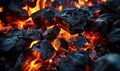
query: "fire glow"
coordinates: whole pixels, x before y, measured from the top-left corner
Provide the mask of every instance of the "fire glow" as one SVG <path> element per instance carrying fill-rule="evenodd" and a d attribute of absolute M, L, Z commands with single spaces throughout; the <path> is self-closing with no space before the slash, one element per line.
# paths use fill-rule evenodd
<path fill-rule="evenodd" d="M 39 69 L 42 67 L 45 62 L 46 61 L 46 64 L 48 61 L 48 63 L 52 64 L 54 57 L 58 55 L 56 54 L 58 52 L 59 52 L 60 46 L 58 46 L 59 42 L 58 44 L 56 40 L 58 38 L 63 38 L 68 42 L 70 38 L 74 38 L 80 35 L 78 34 L 76 34 L 72 35 L 63 29 L 61 27 L 60 30 L 59 34 L 55 40 L 50 43 L 53 45 L 53 46 L 55 50 L 56 53 L 55 54 L 53 54 L 53 56 L 49 59 L 47 60 L 49 61 L 45 60 L 43 60 L 41 57 L 40 53 L 37 51 L 33 51 L 30 53 L 31 54 L 27 56 L 25 62 L 24 62 L 22 67 L 21 68 L 22 71 L 40 71 Z M 22 21 L 24 20 L 16 20 L 18 21 L 14 22 L 14 25 L 16 25 L 16 28 L 24 30 L 22 29 L 25 29 L 25 26 L 29 26 L 31 25 L 36 26 L 33 21 L 31 17 L 32 14 L 42 9 L 43 9 L 48 6 L 52 6 L 48 4 L 46 0 L 37 0 L 35 8 L 34 6 L 33 8 L 28 5 L 25 5 L 22 9 L 26 11 L 27 11 L 27 12 L 30 17 L 26 20 Z M 90 48 L 93 49 L 94 49 L 94 43 L 98 40 L 100 36 L 98 34 L 94 34 L 92 31 L 90 34 L 86 32 L 84 32 L 83 31 L 82 36 L 85 36 L 90 42 L 91 43 L 86 42 L 85 45 L 86 47 L 90 47 L 88 48 L 83 48 L 84 51 L 85 49 L 85 51 Z M 79 8 L 80 8 L 84 6 L 88 6 L 90 7 L 94 5 L 92 1 L 90 0 L 78 0 L 78 2 L 74 2 L 75 9 L 76 7 Z M 69 51 L 65 51 L 67 52 L 71 51 L 72 52 L 76 50 L 80 50 L 78 49 L 73 46 L 71 45 L 73 44 L 69 44 Z M 38 43 L 40 41 L 36 40 L 34 41 L 30 44 L 29 48 L 30 50 L 33 46 L 34 45 Z M 58 11 L 62 11 L 64 8 L 64 6 L 62 5 L 60 5 L 56 7 L 57 12 Z M 0 30 L 3 30 L 3 26 L 4 27 L 1 20 L 0 21 Z M 49 28 L 48 26 L 46 27 L 48 31 L 51 28 L 53 28 L 53 26 L 49 26 Z M 99 1 L 101 2 L 105 2 L 108 0 L 99 0 L 98 3 Z M 95 12 L 97 15 L 98 16 L 99 14 L 96 10 Z M 27 30 L 32 29 L 29 27 L 27 27 Z M 51 0 L 52 4 L 55 0 Z M 0 8 L 0 12 L 2 12 L 2 8 Z M 32 0 L 33 3 L 36 0 Z M 13 23 L 12 24 L 13 26 Z M 91 35 L 92 34 L 94 35 Z"/>

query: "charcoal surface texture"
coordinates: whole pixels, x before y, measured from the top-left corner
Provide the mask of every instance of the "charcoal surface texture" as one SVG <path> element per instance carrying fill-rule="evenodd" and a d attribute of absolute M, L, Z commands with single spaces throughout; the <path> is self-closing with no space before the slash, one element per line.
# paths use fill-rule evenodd
<path fill-rule="evenodd" d="M 58 13 L 55 9 L 50 7 L 47 7 L 43 9 L 36 12 L 31 15 L 33 20 L 35 24 L 39 27 L 47 25 L 48 27 L 48 25 L 52 25 L 55 21 L 54 22 L 54 18 Z"/>
<path fill-rule="evenodd" d="M 36 51 L 40 52 L 41 55 L 43 59 L 47 59 L 51 57 L 53 54 L 55 49 L 54 48 L 51 44 L 50 41 L 46 40 L 42 40 L 42 41 L 36 44 L 32 47 L 32 50 L 36 50 Z"/>
<path fill-rule="evenodd" d="M 56 26 L 53 27 L 43 32 L 42 37 L 45 39 L 52 41 L 56 38 L 57 38 L 58 34 L 59 36 L 60 29 Z"/>
<path fill-rule="evenodd" d="M 26 11 L 22 10 L 20 6 L 14 3 L 12 3 L 8 5 L 8 11 L 12 11 L 10 12 L 15 15 L 16 16 L 18 16 L 16 17 L 22 20 L 25 20 L 29 17 Z"/>
<path fill-rule="evenodd" d="M 120 28 L 120 19 L 116 21 L 113 23 L 113 28 Z"/>
<path fill-rule="evenodd" d="M 85 44 L 90 42 L 88 40 L 88 39 L 83 36 L 80 36 L 75 38 L 75 42 L 73 42 L 73 45 L 80 48 L 85 48 L 86 47 Z"/>
<path fill-rule="evenodd" d="M 105 34 L 105 35 L 109 33 L 111 29 L 114 22 L 118 19 L 118 15 L 110 13 L 103 13 L 105 14 L 101 14 L 95 21 L 92 26 L 97 30 L 93 30 L 96 31 L 97 31 L 98 28 L 98 32 L 99 31 L 104 34 Z"/>
<path fill-rule="evenodd" d="M 67 70 L 72 71 L 85 71 L 85 67 L 88 63 L 89 64 L 90 59 L 87 53 L 86 52 L 81 50 L 82 51 L 77 51 L 73 52 L 66 57 L 68 58 L 63 59 L 60 64 L 59 71 L 69 71 Z"/>
<path fill-rule="evenodd" d="M 93 67 L 93 70 L 91 71 L 120 71 L 120 63 L 119 59 L 120 61 L 120 56 L 117 54 L 108 54 L 106 55 L 101 57 L 97 59 Z"/>
<path fill-rule="evenodd" d="M 109 49 L 114 52 L 117 53 L 119 53 L 120 51 L 120 29 L 119 28 L 115 28 L 117 29 L 114 29 L 108 34 L 107 39 L 109 41 L 109 45 L 108 43 L 109 46 Z"/>
<path fill-rule="evenodd" d="M 17 42 L 18 38 L 17 36 L 12 36 L 14 37 L 6 38 L 7 37 L 3 38 L 4 37 L 0 38 L 0 49 L 4 51 L 8 51 L 13 47 L 14 47 Z"/>
<path fill-rule="evenodd" d="M 86 26 L 91 20 L 93 16 L 90 12 L 91 11 L 81 9 L 73 8 L 68 8 L 66 9 L 65 9 L 57 16 L 59 21 L 60 21 L 60 26 L 67 31 L 72 34 L 79 33 L 83 32 Z"/>
<path fill-rule="evenodd" d="M 120 0 L 108 0 L 108 1 L 102 4 L 101 7 L 104 8 L 105 11 L 105 9 L 111 12 L 120 14 Z"/>

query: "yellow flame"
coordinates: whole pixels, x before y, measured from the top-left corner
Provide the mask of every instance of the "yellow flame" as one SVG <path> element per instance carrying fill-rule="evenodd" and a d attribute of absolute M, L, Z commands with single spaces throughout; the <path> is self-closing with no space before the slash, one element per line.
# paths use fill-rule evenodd
<path fill-rule="evenodd" d="M 28 55 L 27 59 L 25 61 L 23 66 L 22 67 L 22 71 L 39 71 L 39 69 L 42 65 L 43 64 L 43 60 L 42 60 L 39 52 L 35 50 L 30 54 L 32 55 Z"/>
<path fill-rule="evenodd" d="M 32 42 L 29 48 L 32 48 L 33 45 L 39 42 L 37 41 L 39 40 L 36 40 Z"/>
<path fill-rule="evenodd" d="M 0 12 L 3 12 L 3 7 L 0 7 Z"/>

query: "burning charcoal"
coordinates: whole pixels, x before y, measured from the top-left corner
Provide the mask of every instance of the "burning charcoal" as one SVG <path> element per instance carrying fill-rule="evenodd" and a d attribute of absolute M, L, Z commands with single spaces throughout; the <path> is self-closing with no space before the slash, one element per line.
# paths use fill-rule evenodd
<path fill-rule="evenodd" d="M 46 40 L 42 40 L 42 41 L 36 44 L 32 47 L 32 50 L 36 50 L 39 51 L 43 59 L 47 59 L 51 57 L 52 56 L 54 52 L 54 48 L 51 44 L 50 41 Z"/>
<path fill-rule="evenodd" d="M 54 18 L 57 14 L 58 13 L 55 9 L 50 7 L 47 7 L 43 9 L 36 12 L 31 15 L 34 22 L 36 24 L 40 27 L 44 25 L 52 25 L 54 22 Z"/>
<path fill-rule="evenodd" d="M 73 52 L 70 54 L 69 54 L 67 58 L 63 59 L 61 63 L 60 64 L 59 71 L 69 71 L 67 70 L 72 71 L 85 71 L 85 68 L 87 64 L 89 64 L 90 59 L 87 53 L 86 52 L 81 50 L 82 51 L 77 51 Z"/>
<path fill-rule="evenodd" d="M 58 19 L 60 23 L 59 25 L 64 29 L 70 33 L 72 34 L 79 33 L 83 32 L 88 22 L 89 23 L 90 22 L 93 16 L 91 15 L 90 11 L 82 9 L 72 8 L 66 8 L 68 9 L 64 9 L 58 16 Z"/>
<path fill-rule="evenodd" d="M 13 37 L 6 38 L 2 37 L 0 39 L 0 50 L 7 51 L 9 51 L 13 46 L 14 48 L 14 46 L 18 40 L 18 37 L 17 36 L 13 36 Z"/>
<path fill-rule="evenodd" d="M 54 41 L 55 42 L 55 46 L 59 48 L 61 48 L 61 47 L 67 50 L 68 50 L 69 46 L 68 47 L 68 42 L 63 38 L 59 38 Z"/>
<path fill-rule="evenodd" d="M 13 3 L 12 3 L 8 5 L 8 11 L 9 11 L 20 19 L 23 20 L 27 19 L 29 17 L 26 11 L 22 10 L 17 4 Z M 11 18 L 12 18 L 12 17 L 11 16 Z"/>
<path fill-rule="evenodd" d="M 99 15 L 102 11 L 100 7 L 98 6 L 92 6 L 88 8 L 90 9 L 89 10 L 94 14 L 94 18 L 98 17 Z"/>
<path fill-rule="evenodd" d="M 83 48 L 86 47 L 85 45 L 88 41 L 89 43 L 88 39 L 82 36 L 78 37 L 76 37 L 75 40 L 75 42 L 73 42 L 73 45 L 77 47 Z"/>
<path fill-rule="evenodd" d="M 116 12 L 120 14 L 120 0 L 108 0 L 108 1 L 102 4 L 101 6 L 103 9 L 104 10 L 108 10 L 108 11 L 116 13 Z"/>
<path fill-rule="evenodd" d="M 113 23 L 113 28 L 120 28 L 120 20 L 118 20 Z"/>
<path fill-rule="evenodd" d="M 118 19 L 118 15 L 110 13 L 107 13 L 100 15 L 95 21 L 93 25 L 92 25 L 94 30 L 94 27 L 96 32 L 98 28 L 98 31 L 103 32 L 101 33 L 105 34 L 109 33 L 112 27 L 113 22 L 114 22 Z"/>
<path fill-rule="evenodd" d="M 46 39 L 52 41 L 56 38 L 57 38 L 58 34 L 59 34 L 60 30 L 57 26 L 55 26 L 49 29 L 44 32 L 43 33 L 42 35 L 44 39 Z"/>
<path fill-rule="evenodd" d="M 92 70 L 90 71 L 120 71 L 120 56 L 117 54 L 108 54 L 106 55 L 101 57 L 97 59 L 94 65 Z"/>

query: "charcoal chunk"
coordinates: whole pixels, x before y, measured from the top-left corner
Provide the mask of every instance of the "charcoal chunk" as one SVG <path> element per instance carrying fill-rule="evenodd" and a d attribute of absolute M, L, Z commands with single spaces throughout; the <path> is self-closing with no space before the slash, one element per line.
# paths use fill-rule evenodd
<path fill-rule="evenodd" d="M 49 29 L 44 32 L 43 31 L 42 37 L 45 39 L 52 41 L 56 38 L 57 38 L 58 34 L 59 34 L 60 30 L 57 26 L 55 26 Z"/>
<path fill-rule="evenodd" d="M 32 30 L 34 29 L 30 30 L 21 30 L 17 29 L 19 30 L 14 30 L 10 32 L 6 35 L 7 37 L 16 36 L 20 38 L 25 39 L 37 40 L 41 39 L 41 36 L 40 29 L 36 29 Z"/>
<path fill-rule="evenodd" d="M 107 36 L 107 38 L 109 45 L 108 43 L 109 47 L 109 50 L 112 52 L 119 53 L 120 51 L 120 29 L 119 28 L 115 28 L 117 29 L 113 29 Z"/>
<path fill-rule="evenodd" d="M 100 5 L 103 9 L 104 10 L 108 10 L 108 11 L 120 14 L 120 0 L 108 0 L 108 1 Z"/>
<path fill-rule="evenodd" d="M 24 35 L 23 37 L 28 39 L 37 40 L 41 39 L 41 34 L 39 29 L 36 29 L 32 30 L 25 30 L 23 31 Z"/>
<path fill-rule="evenodd" d="M 120 20 L 118 20 L 113 23 L 113 28 L 120 28 Z"/>
<path fill-rule="evenodd" d="M 43 59 L 47 59 L 51 57 L 53 54 L 55 49 L 54 48 L 51 44 L 50 41 L 46 40 L 42 40 L 42 41 L 36 44 L 32 47 L 32 50 L 36 50 L 39 51 Z"/>
<path fill-rule="evenodd" d="M 55 22 L 54 19 L 55 15 L 56 16 L 58 12 L 53 8 L 49 7 L 47 7 L 43 9 L 36 12 L 31 15 L 34 22 L 34 23 L 40 27 L 44 25 L 44 26 L 47 25 L 51 25 Z"/>
<path fill-rule="evenodd" d="M 19 37 L 23 37 L 24 33 L 23 34 L 23 30 L 16 29 L 12 31 L 11 31 L 5 35 L 8 37 L 16 36 Z"/>
<path fill-rule="evenodd" d="M 85 44 L 89 42 L 88 39 L 82 36 L 77 37 L 74 39 L 76 39 L 74 43 L 73 41 L 73 45 L 80 48 L 85 48 L 86 47 Z"/>
<path fill-rule="evenodd" d="M 71 34 L 79 33 L 83 32 L 86 26 L 91 20 L 93 16 L 90 11 L 82 9 L 72 8 L 69 8 L 65 9 L 60 13 L 59 14 L 57 17 L 59 22 L 61 23 L 59 24 L 60 26 L 61 27 L 65 30 L 69 32 Z"/>
<path fill-rule="evenodd" d="M 85 71 L 85 67 L 88 63 L 89 64 L 90 59 L 88 55 L 85 51 L 79 50 L 81 51 L 77 51 L 73 52 L 66 57 L 66 58 L 62 60 L 60 64 L 59 71 L 69 71 L 67 70 L 72 71 Z"/>
<path fill-rule="evenodd" d="M 113 23 L 114 22 L 118 19 L 118 15 L 110 13 L 104 13 L 106 14 L 101 14 L 95 21 L 92 25 L 94 29 L 95 28 L 94 32 L 95 31 L 98 31 L 106 35 L 107 34 L 110 32 L 112 27 Z"/>
<path fill-rule="evenodd" d="M 18 16 L 16 17 L 22 20 L 25 20 L 29 17 L 26 11 L 22 10 L 22 8 L 18 5 L 14 3 L 12 3 L 8 5 L 8 11 L 9 11 L 16 16 Z M 12 18 L 12 17 L 11 16 L 11 18 Z"/>
<path fill-rule="evenodd" d="M 109 41 L 115 43 L 120 42 L 120 29 L 115 29 L 113 30 L 109 33 L 107 37 Z"/>
<path fill-rule="evenodd" d="M 106 55 L 105 55 L 101 57 L 96 60 L 92 70 L 90 71 L 120 71 L 120 56 L 117 54 L 108 54 Z"/>
<path fill-rule="evenodd" d="M 12 48 L 13 48 L 17 41 L 18 40 L 19 40 L 17 36 L 14 36 L 9 38 L 4 37 L 6 38 L 0 38 L 0 50 L 4 51 L 8 51 Z"/>

